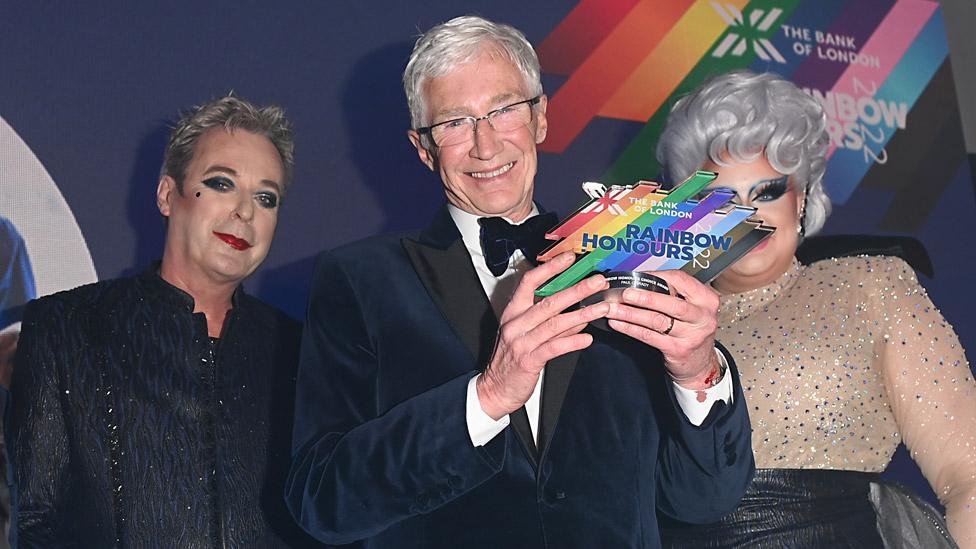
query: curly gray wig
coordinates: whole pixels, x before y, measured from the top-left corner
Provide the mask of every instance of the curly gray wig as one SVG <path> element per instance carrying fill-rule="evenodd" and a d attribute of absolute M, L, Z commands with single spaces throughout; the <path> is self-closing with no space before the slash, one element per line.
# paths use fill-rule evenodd
<path fill-rule="evenodd" d="M 794 184 L 804 191 L 806 196 L 803 226 L 805 235 L 812 235 L 821 229 L 831 210 L 831 203 L 822 186 L 829 140 L 823 108 L 818 102 L 791 82 L 775 74 L 738 70 L 716 76 L 705 82 L 689 95 L 679 100 L 672 110 L 657 147 L 657 158 L 663 166 L 666 181 L 676 184 L 686 179 L 709 160 L 719 165 L 735 162 L 752 162 L 762 154 L 776 171 L 792 177 Z"/>

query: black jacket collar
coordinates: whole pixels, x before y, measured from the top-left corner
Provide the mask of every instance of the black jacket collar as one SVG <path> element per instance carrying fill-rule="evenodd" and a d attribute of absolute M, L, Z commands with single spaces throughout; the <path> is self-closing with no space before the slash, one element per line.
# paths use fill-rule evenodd
<path fill-rule="evenodd" d="M 195 301 L 192 295 L 164 280 L 160 275 L 160 261 L 156 261 L 149 264 L 137 277 L 146 291 L 152 298 L 175 308 L 192 313 L 195 306 Z M 245 295 L 243 285 L 239 283 L 231 298 L 232 308 L 237 309 Z"/>
<path fill-rule="evenodd" d="M 461 235 L 445 203 L 438 209 L 431 222 L 419 235 L 418 242 L 426 246 L 432 247 L 441 250 L 446 250 L 457 241 L 461 239 Z"/>

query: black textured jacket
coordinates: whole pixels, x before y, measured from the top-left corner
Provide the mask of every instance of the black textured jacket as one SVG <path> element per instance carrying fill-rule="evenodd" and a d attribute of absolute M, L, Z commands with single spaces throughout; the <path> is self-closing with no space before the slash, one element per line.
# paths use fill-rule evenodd
<path fill-rule="evenodd" d="M 284 509 L 282 484 L 288 467 L 296 358 L 300 336 L 300 324 L 238 289 L 220 341 L 208 339 L 205 315 L 193 312 L 193 298 L 159 278 L 155 265 L 139 276 L 96 283 L 31 302 L 26 309 L 12 385 L 12 412 L 9 437 L 17 493 L 16 532 L 20 547 L 282 547 L 303 545 L 305 540 Z"/>

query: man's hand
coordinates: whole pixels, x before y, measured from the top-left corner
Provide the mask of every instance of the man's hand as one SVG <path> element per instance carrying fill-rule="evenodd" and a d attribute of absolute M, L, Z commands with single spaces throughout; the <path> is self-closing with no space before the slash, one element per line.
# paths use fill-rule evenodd
<path fill-rule="evenodd" d="M 606 280 L 600 275 L 593 276 L 535 303 L 534 291 L 548 280 L 572 265 L 574 254 L 567 252 L 527 272 L 518 285 L 511 300 L 501 315 L 499 333 L 490 363 L 477 382 L 478 400 L 486 414 L 496 420 L 516 410 L 524 404 L 532 394 L 542 370 L 548 361 L 559 356 L 588 347 L 592 342 L 592 336 L 581 332 L 588 322 L 606 316 L 611 306 L 603 302 L 569 312 L 562 312 L 579 301 L 608 287 Z"/>
<path fill-rule="evenodd" d="M 660 271 L 653 274 L 665 280 L 672 289 L 672 296 L 638 289 L 628 289 L 623 292 L 622 302 L 612 304 L 607 316 L 611 328 L 659 349 L 663 354 L 666 368 L 674 380 L 683 387 L 694 390 L 707 388 L 706 379 L 713 377 L 718 365 L 714 347 L 719 298 L 716 292 L 682 271 Z"/>

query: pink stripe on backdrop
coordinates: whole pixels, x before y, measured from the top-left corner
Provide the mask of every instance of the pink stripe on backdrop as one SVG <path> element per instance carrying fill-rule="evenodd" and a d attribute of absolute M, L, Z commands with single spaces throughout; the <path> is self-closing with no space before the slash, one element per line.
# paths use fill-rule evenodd
<path fill-rule="evenodd" d="M 877 56 L 880 60 L 880 67 L 872 67 L 860 65 L 849 65 L 833 86 L 832 91 L 855 95 L 855 79 L 860 81 L 868 90 L 879 89 L 938 7 L 938 3 L 924 0 L 900 0 L 891 9 L 875 31 L 860 50 L 861 54 Z M 828 152 L 828 158 L 833 154 L 835 146 L 833 142 Z"/>

